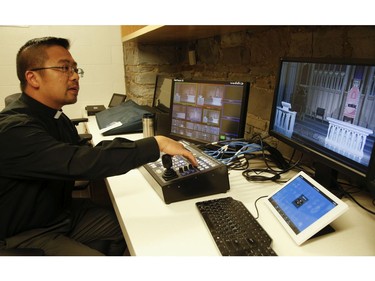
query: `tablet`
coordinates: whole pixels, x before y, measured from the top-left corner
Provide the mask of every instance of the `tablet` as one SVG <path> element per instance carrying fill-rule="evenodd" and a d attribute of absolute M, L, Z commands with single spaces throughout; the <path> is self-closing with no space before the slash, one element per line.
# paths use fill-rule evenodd
<path fill-rule="evenodd" d="M 269 195 L 266 201 L 267 205 L 275 216 L 298 246 L 313 236 L 345 212 L 348 208 L 347 204 L 341 200 L 305 173 L 301 171 L 279 189 Z"/>

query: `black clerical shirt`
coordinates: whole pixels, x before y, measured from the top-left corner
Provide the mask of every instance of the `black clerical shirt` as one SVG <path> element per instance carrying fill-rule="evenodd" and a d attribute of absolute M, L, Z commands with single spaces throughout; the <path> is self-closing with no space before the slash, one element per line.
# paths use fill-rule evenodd
<path fill-rule="evenodd" d="M 95 147 L 83 146 L 78 145 L 79 137 L 76 128 L 65 114 L 45 106 L 23 93 L 20 98 L 0 112 L 0 240 L 30 229 L 39 228 L 49 226 L 64 218 L 68 213 L 74 181 L 78 179 L 85 180 L 104 178 L 109 176 L 121 174 L 149 162 L 158 160 L 160 153 L 156 140 L 152 138 L 142 139 L 134 142 L 123 138 L 117 138 L 112 141 L 105 141 Z"/>

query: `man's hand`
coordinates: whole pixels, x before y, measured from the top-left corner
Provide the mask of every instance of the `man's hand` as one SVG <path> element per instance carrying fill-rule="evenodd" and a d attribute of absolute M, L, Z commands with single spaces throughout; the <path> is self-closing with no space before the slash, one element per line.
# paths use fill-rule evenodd
<path fill-rule="evenodd" d="M 176 141 L 171 139 L 164 136 L 159 136 L 159 135 L 154 137 L 156 140 L 158 144 L 160 151 L 171 155 L 181 155 L 188 159 L 192 164 L 193 166 L 197 167 L 198 165 L 197 161 L 191 152 L 185 148 L 182 144 Z"/>

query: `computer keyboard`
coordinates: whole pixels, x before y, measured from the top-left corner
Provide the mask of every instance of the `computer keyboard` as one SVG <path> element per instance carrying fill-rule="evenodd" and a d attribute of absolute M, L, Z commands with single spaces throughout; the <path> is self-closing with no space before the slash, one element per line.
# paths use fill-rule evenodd
<path fill-rule="evenodd" d="M 223 256 L 275 256 L 277 255 L 271 247 L 272 239 L 248 210 L 241 201 L 236 200 L 231 197 L 227 197 L 223 198 L 197 202 L 196 204 L 220 251 Z"/>

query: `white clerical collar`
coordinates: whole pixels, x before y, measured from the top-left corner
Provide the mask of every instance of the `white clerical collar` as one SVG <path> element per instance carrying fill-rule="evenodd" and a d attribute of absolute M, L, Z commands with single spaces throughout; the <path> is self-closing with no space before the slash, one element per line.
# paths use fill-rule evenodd
<path fill-rule="evenodd" d="M 61 117 L 62 111 L 63 110 L 59 110 L 59 112 L 58 110 L 54 116 L 55 119 L 59 119 L 60 115 Z"/>

